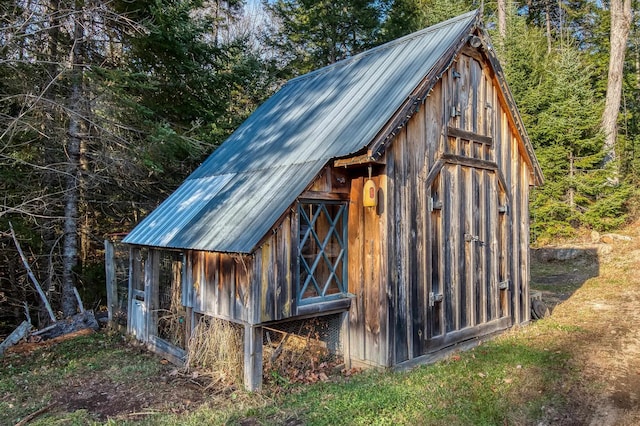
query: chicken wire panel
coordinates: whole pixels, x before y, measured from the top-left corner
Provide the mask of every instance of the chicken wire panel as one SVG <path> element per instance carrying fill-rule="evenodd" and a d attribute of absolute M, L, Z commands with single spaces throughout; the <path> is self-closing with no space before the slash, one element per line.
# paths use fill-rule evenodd
<path fill-rule="evenodd" d="M 171 308 L 180 303 L 181 291 L 181 278 L 183 263 L 182 253 L 167 251 L 160 252 L 159 271 L 159 297 L 160 309 L 171 310 Z"/>
<path fill-rule="evenodd" d="M 129 257 L 130 249 L 127 245 L 120 243 L 114 244 L 115 258 L 115 265 L 117 297 L 117 310 L 126 312 L 128 304 L 128 294 L 130 261 Z"/>
<path fill-rule="evenodd" d="M 181 287 L 182 281 L 183 257 L 181 253 L 170 251 L 161 251 L 159 258 L 158 293 L 157 326 L 157 336 L 182 349 L 186 348 L 185 338 L 186 334 L 185 309 L 181 302 L 182 291 Z"/>
<path fill-rule="evenodd" d="M 334 314 L 284 322 L 276 324 L 271 324 L 264 329 L 263 338 L 263 342 L 266 344 L 279 341 L 287 334 L 294 335 L 306 339 L 316 340 L 324 343 L 329 352 L 335 354 L 343 354 L 343 349 L 341 343 L 342 313 Z"/>
<path fill-rule="evenodd" d="M 127 323 L 129 300 L 130 252 L 130 247 L 117 240 L 110 240 L 108 244 L 112 245 L 112 251 L 105 250 L 105 263 L 109 270 L 109 265 L 113 265 L 111 270 L 107 272 L 107 278 L 115 287 L 112 294 L 114 298 L 111 302 L 112 318 L 114 322 L 123 326 Z M 138 267 L 143 271 L 145 262 L 147 255 L 147 249 L 138 251 L 137 259 L 140 263 Z M 110 278 L 110 273 L 114 274 Z"/>

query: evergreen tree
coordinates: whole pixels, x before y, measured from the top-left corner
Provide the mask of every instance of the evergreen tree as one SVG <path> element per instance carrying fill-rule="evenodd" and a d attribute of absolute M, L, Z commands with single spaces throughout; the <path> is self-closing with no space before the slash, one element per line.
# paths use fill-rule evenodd
<path fill-rule="evenodd" d="M 222 138 L 229 134 L 271 90 L 271 81 L 259 56 L 248 48 L 244 40 L 223 40 L 219 30 L 233 24 L 233 17 L 222 14 L 239 13 L 238 1 L 208 3 L 161 0 L 150 2 L 111 2 L 56 0 L 35 3 L 17 0 L 0 4 L 2 53 L 0 68 L 0 186 L 4 196 L 0 204 L 0 231 L 7 228 L 11 219 L 26 251 L 34 253 L 33 267 L 51 293 L 52 303 L 67 315 L 75 312 L 74 286 L 88 288 L 92 270 L 104 270 L 97 251 L 106 233 L 129 230 L 136 217 L 158 204 Z M 1 268 L 16 264 L 12 242 L 0 241 L 0 276 L 15 276 L 15 269 L 5 273 Z M 17 291 L 19 279 L 13 279 L 5 294 L 24 294 Z M 104 286 L 103 281 L 94 281 L 98 289 Z"/>
<path fill-rule="evenodd" d="M 378 41 L 382 21 L 386 11 L 386 1 L 354 0 L 315 1 L 309 0 L 277 0 L 273 2 L 263 1 L 265 8 L 270 12 L 277 27 L 270 38 L 270 44 L 280 52 L 283 62 L 288 68 L 290 74 L 302 74 L 351 56 L 374 46 Z"/>
<path fill-rule="evenodd" d="M 385 41 L 392 40 L 435 24 L 470 10 L 478 6 L 469 1 L 461 0 L 448 1 L 442 0 L 397 0 L 393 1 L 382 29 L 382 36 Z"/>
<path fill-rule="evenodd" d="M 589 64 L 590 56 L 573 45 L 555 46 L 550 54 L 546 48 L 547 38 L 545 30 L 527 25 L 523 19 L 511 15 L 508 27 L 509 32 L 504 48 L 501 52 L 506 75 L 542 167 L 546 180 L 545 186 L 534 191 L 531 206 L 533 237 L 543 240 L 557 236 L 574 236 L 576 227 L 585 226 L 601 230 L 614 228 L 625 221 L 624 202 L 629 194 L 629 187 L 612 185 L 613 170 L 603 166 L 604 150 L 604 135 L 600 130 L 599 119 L 603 106 L 603 100 L 593 86 L 596 80 L 595 67 Z"/>

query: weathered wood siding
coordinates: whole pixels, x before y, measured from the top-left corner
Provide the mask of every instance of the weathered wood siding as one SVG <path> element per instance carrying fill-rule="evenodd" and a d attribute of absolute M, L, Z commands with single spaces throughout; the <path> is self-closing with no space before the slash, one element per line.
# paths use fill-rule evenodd
<path fill-rule="evenodd" d="M 528 279 L 528 194 L 531 172 L 525 161 L 513 122 L 503 104 L 494 76 L 479 53 L 470 52 L 460 55 L 427 97 L 419 110 L 399 133 L 386 153 L 387 194 L 386 199 L 386 235 L 381 235 L 387 250 L 386 279 L 378 280 L 389 295 L 388 359 L 384 360 L 384 347 L 377 357 L 367 353 L 367 348 L 376 349 L 358 336 L 352 344 L 352 354 L 364 354 L 364 359 L 383 360 L 382 365 L 402 363 L 460 341 L 529 320 Z M 368 316 L 352 309 L 352 324 L 357 325 Z M 350 267 L 362 274 L 355 265 L 355 256 L 349 255 Z"/>
<path fill-rule="evenodd" d="M 368 364 L 387 366 L 388 360 L 388 324 L 386 274 L 386 217 L 384 197 L 386 190 L 386 175 L 375 173 L 372 178 L 378 189 L 379 203 L 377 207 L 363 207 L 363 189 L 366 171 L 361 169 L 351 180 L 351 189 L 348 224 L 348 292 L 356 296 L 351 305 L 349 319 L 350 358 Z"/>
<path fill-rule="evenodd" d="M 256 278 L 254 285 L 256 311 L 253 317 L 253 323 L 259 323 L 289 318 L 295 314 L 295 294 L 296 264 L 297 232 L 298 226 L 296 213 L 292 209 L 278 226 L 254 254 L 256 261 L 254 269 Z"/>
<path fill-rule="evenodd" d="M 291 225 L 296 216 L 290 213 L 281 222 L 259 248 L 251 255 L 243 255 L 206 252 L 188 252 L 186 285 L 190 288 L 185 298 L 185 305 L 193 308 L 196 312 L 247 324 L 255 324 L 287 318 L 292 315 L 293 287 L 295 241 L 292 243 L 293 233 Z"/>
<path fill-rule="evenodd" d="M 240 322 L 250 322 L 252 294 L 251 296 L 251 284 L 254 273 L 253 268 L 254 262 L 251 256 L 233 255 L 212 252 L 191 251 L 187 253 L 186 283 L 190 288 L 187 292 L 187 298 L 185 306 L 193 308 L 195 312 Z"/>
<path fill-rule="evenodd" d="M 349 200 L 348 229 L 348 290 L 354 297 L 349 314 L 349 354 L 353 360 L 372 365 L 389 366 L 410 361 L 466 339 L 493 332 L 529 320 L 528 191 L 531 181 L 531 171 L 523 153 L 523 147 L 492 72 L 478 53 L 460 54 L 423 102 L 419 110 L 398 133 L 386 152 L 382 163 L 373 165 L 372 178 L 379 189 L 379 206 L 367 208 L 362 205 L 362 190 L 368 174 L 367 167 L 326 168 L 301 196 L 301 200 Z M 185 304 L 198 312 L 249 324 L 283 320 L 300 314 L 295 300 L 299 268 L 297 254 L 299 220 L 295 204 L 251 255 L 193 252 L 187 253 Z"/>
<path fill-rule="evenodd" d="M 187 259 L 186 293 L 184 299 L 184 304 L 199 313 L 249 324 L 256 324 L 287 319 L 297 315 L 296 304 L 296 288 L 298 269 L 297 249 L 298 239 L 298 218 L 295 204 L 287 212 L 251 255 L 244 255 L 203 252 L 188 252 Z M 327 167 L 301 196 L 301 199 L 339 200 L 348 198 L 349 186 L 344 170 L 335 170 Z"/>

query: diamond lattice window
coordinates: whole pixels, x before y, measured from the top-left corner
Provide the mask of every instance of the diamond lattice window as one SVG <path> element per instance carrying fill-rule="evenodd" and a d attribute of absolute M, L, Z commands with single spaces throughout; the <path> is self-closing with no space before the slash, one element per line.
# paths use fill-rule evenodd
<path fill-rule="evenodd" d="M 299 204 L 299 235 L 300 239 L 298 248 L 299 278 L 297 295 L 299 304 L 315 303 L 340 297 L 347 293 L 346 277 L 347 207 L 345 203 L 334 203 L 326 202 L 305 202 Z"/>

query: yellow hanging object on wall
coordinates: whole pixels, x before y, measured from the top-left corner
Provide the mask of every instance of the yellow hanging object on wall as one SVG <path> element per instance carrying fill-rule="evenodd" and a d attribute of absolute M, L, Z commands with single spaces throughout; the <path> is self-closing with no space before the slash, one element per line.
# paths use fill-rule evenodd
<path fill-rule="evenodd" d="M 363 194 L 363 205 L 366 207 L 375 207 L 377 204 L 377 191 L 376 186 L 373 180 L 369 179 L 364 183 Z"/>

